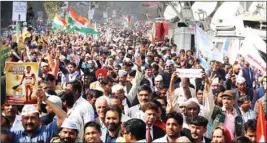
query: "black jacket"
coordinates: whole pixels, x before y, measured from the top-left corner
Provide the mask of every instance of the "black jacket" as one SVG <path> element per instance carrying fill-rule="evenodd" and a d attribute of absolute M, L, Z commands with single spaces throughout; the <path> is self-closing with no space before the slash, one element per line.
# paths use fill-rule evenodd
<path fill-rule="evenodd" d="M 165 136 L 165 131 L 160 128 L 156 126 L 153 126 L 153 140 L 155 140 L 164 136 Z"/>

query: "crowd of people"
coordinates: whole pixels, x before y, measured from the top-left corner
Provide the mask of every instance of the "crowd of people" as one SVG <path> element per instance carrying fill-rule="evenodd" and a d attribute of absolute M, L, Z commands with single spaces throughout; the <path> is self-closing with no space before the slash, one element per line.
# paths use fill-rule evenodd
<path fill-rule="evenodd" d="M 5 102 L 5 80 L 5 76 L 1 76 L 1 103 L 2 107 L 1 122 L 1 142 L 115 142 L 190 142 L 194 143 L 207 142 L 227 142 L 244 143 L 255 142 L 259 135 L 256 134 L 257 128 L 258 105 L 261 101 L 266 116 L 267 76 L 251 66 L 242 56 L 233 64 L 229 64 L 229 57 L 224 57 L 224 63 L 210 59 L 209 69 L 203 69 L 194 50 L 185 50 L 181 47 L 177 47 L 174 43 L 174 39 L 165 39 L 154 44 L 145 34 L 148 28 L 141 24 L 135 27 L 123 29 L 121 24 L 117 24 L 108 29 L 108 25 L 101 25 L 100 30 L 101 35 L 97 37 L 92 35 L 85 35 L 77 32 L 63 33 L 47 32 L 43 34 L 35 34 L 31 27 L 27 29 L 32 35 L 23 39 L 24 44 L 22 48 L 15 42 L 7 38 L 5 43 L 11 47 L 8 61 L 15 62 L 37 62 L 39 66 L 39 75 L 36 75 L 38 104 L 16 105 L 10 105 Z M 183 69 L 202 69 L 202 78 L 179 77 L 176 68 Z M 105 33 L 110 30 L 110 37 Z"/>

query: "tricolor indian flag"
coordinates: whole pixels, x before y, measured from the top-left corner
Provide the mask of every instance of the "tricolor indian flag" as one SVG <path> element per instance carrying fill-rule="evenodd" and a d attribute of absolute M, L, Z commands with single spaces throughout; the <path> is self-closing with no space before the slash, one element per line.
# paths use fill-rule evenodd
<path fill-rule="evenodd" d="M 65 20 L 66 19 L 64 19 L 57 14 L 56 14 L 52 24 L 52 29 L 54 30 L 58 30 L 66 28 L 68 24 Z"/>
<path fill-rule="evenodd" d="M 89 34 L 99 34 L 99 32 L 95 31 L 91 25 L 89 21 L 89 20 L 84 17 L 80 16 L 70 7 L 69 11 L 69 15 L 68 22 L 71 26 L 68 28 L 72 28 L 71 29 L 82 33 Z"/>
<path fill-rule="evenodd" d="M 126 20 L 127 24 L 130 24 L 131 22 L 131 17 L 130 16 L 126 16 Z"/>

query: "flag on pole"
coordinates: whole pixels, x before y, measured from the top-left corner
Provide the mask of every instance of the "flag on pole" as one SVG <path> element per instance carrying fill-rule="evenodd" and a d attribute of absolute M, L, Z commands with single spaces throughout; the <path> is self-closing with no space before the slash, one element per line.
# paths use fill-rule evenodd
<path fill-rule="evenodd" d="M 71 31 L 73 30 L 86 34 L 100 34 L 99 32 L 94 30 L 91 26 L 92 26 L 87 18 L 80 16 L 79 16 L 70 6 L 69 13 L 68 23 L 72 25 L 68 27 L 72 29 Z"/>
<path fill-rule="evenodd" d="M 257 127 L 257 135 L 256 142 L 265 142 L 267 141 L 266 139 L 267 135 L 266 128 L 266 122 L 264 113 L 262 105 L 262 101 L 259 101 L 258 106 L 258 112 Z"/>
<path fill-rule="evenodd" d="M 53 18 L 52 29 L 55 30 L 61 30 L 67 27 L 68 24 L 65 19 L 64 19 L 57 14 L 56 13 L 54 20 Z"/>

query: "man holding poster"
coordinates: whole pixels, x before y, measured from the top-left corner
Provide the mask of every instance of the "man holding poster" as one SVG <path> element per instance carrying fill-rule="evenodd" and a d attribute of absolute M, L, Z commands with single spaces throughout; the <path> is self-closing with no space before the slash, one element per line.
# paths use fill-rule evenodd
<path fill-rule="evenodd" d="M 6 82 L 6 87 L 7 103 L 12 105 L 29 104 L 36 104 L 37 102 L 36 94 L 36 90 L 38 87 L 36 80 L 36 75 L 38 75 L 38 63 L 32 63 L 28 62 L 26 63 L 10 62 L 6 62 L 6 78 L 8 79 Z"/>

